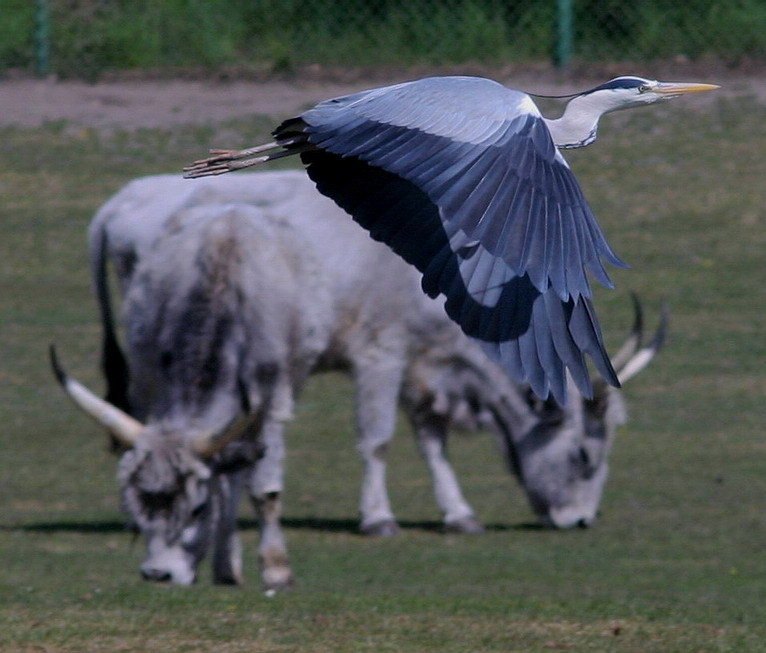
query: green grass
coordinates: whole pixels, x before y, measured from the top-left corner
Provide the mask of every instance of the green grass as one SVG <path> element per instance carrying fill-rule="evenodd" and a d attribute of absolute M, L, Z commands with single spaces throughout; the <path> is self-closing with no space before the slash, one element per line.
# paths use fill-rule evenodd
<path fill-rule="evenodd" d="M 311 382 L 290 432 L 286 525 L 297 584 L 291 592 L 268 600 L 259 591 L 254 552 L 257 535 L 249 511 L 243 510 L 247 584 L 241 588 L 211 587 L 206 568 L 198 587 L 178 589 L 147 584 L 138 579 L 142 544 L 125 531 L 117 503 L 115 464 L 101 432 L 66 402 L 47 370 L 46 347 L 54 339 L 69 370 L 98 389 L 98 333 L 86 269 L 84 230 L 94 210 L 123 183 L 137 175 L 176 170 L 214 145 L 246 145 L 265 135 L 271 122 L 105 135 L 54 124 L 35 131 L 4 129 L 0 141 L 0 364 L 0 502 L 0 651 L 307 651 L 330 652 L 431 651 L 755 652 L 764 650 L 766 443 L 763 432 L 766 346 L 762 324 L 766 297 L 762 261 L 766 238 L 763 108 L 752 101 L 721 101 L 702 108 L 691 100 L 605 118 L 597 144 L 568 156 L 615 248 L 634 268 L 613 273 L 620 291 L 598 293 L 597 304 L 609 345 L 615 348 L 630 325 L 629 288 L 641 293 L 650 325 L 664 300 L 671 305 L 671 331 L 665 351 L 626 389 L 632 419 L 617 440 L 600 523 L 589 531 L 555 532 L 534 528 L 529 509 L 483 434 L 453 440 L 452 455 L 467 495 L 490 530 L 479 538 L 441 535 L 427 475 L 403 424 L 391 453 L 391 495 L 404 530 L 399 538 L 372 541 L 355 533 L 360 468 L 353 446 L 350 387 L 344 376 L 324 375 Z"/>

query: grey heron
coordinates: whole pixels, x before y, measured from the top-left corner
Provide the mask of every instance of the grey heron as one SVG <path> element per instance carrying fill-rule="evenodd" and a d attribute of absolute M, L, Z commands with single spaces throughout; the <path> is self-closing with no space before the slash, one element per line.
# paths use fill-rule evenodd
<path fill-rule="evenodd" d="M 567 368 L 584 396 L 593 396 L 586 353 L 605 380 L 618 387 L 619 383 L 607 353 L 592 303 L 588 272 L 605 287 L 614 287 L 602 263 L 625 267 L 608 243 L 560 149 L 583 147 L 595 141 L 600 117 L 608 112 L 646 105 L 719 87 L 710 84 L 662 82 L 624 75 L 571 97 L 560 119 L 544 119 L 529 95 L 484 78 L 453 76 L 420 79 L 331 99 L 281 123 L 273 132 L 274 142 L 242 150 L 211 150 L 211 155 L 184 169 L 186 178 L 215 175 L 298 153 L 319 191 L 334 200 L 376 239 L 382 241 L 423 274 L 422 289 L 432 297 L 444 295 L 447 314 L 517 381 L 528 383 L 536 395 L 565 403 Z"/>

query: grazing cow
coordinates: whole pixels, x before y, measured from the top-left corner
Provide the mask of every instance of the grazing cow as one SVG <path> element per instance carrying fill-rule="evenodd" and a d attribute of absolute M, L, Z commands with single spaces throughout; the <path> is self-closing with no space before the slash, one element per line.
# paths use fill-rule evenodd
<path fill-rule="evenodd" d="M 333 203 L 318 194 L 302 172 L 268 172 L 192 183 L 165 176 L 138 179 L 124 188 L 98 212 L 90 228 L 91 260 L 105 332 L 104 365 L 112 400 L 133 412 L 141 389 L 130 366 L 130 394 L 117 390 L 128 367 L 112 364 L 117 347 L 105 277 L 106 258 L 113 260 L 129 305 L 145 259 L 162 260 L 167 241 L 186 231 L 197 231 L 222 210 L 260 224 L 259 239 L 241 240 L 243 257 L 269 261 L 246 296 L 260 316 L 292 308 L 295 323 L 306 327 L 271 332 L 268 345 L 288 354 L 272 357 L 285 366 L 277 371 L 272 412 L 263 421 L 264 458 L 255 465 L 249 492 L 267 521 L 278 519 L 282 477 L 282 422 L 290 417 L 292 401 L 309 371 L 333 368 L 350 369 L 355 379 L 358 443 L 365 465 L 361 500 L 362 532 L 388 535 L 397 529 L 385 486 L 385 451 L 393 432 L 397 406 L 401 404 L 413 425 L 419 447 L 432 472 L 436 497 L 447 529 L 473 533 L 482 529 L 461 491 L 445 455 L 448 428 L 487 425 L 495 432 L 512 469 L 526 491 L 537 516 L 556 528 L 590 524 L 594 520 L 607 473 L 607 456 L 616 426 L 625 418 L 620 392 L 604 385 L 589 402 L 574 391 L 566 409 L 534 399 L 525 388 L 517 386 L 446 318 L 440 305 L 420 292 L 417 273 L 354 225 Z M 655 342 L 638 354 L 638 367 L 625 356 L 616 365 L 631 375 L 647 364 L 659 343 Z M 640 350 L 634 337 L 630 349 Z"/>
<path fill-rule="evenodd" d="M 53 364 L 60 380 L 76 403 L 101 422 L 127 449 L 118 464 L 123 506 L 146 539 L 146 554 L 141 569 L 147 579 L 189 584 L 196 578 L 196 569 L 209 544 L 213 544 L 214 580 L 219 583 L 241 583 L 241 555 L 235 520 L 240 491 L 258 459 L 265 420 L 280 415 L 279 379 L 292 364 L 284 347 L 286 337 L 310 344 L 313 332 L 327 329 L 308 318 L 296 326 L 293 308 L 305 302 L 302 288 L 290 284 L 292 270 L 300 269 L 299 256 L 248 256 L 247 247 L 253 243 L 273 241 L 275 227 L 260 219 L 258 208 L 220 206 L 189 210 L 188 228 L 167 231 L 136 264 L 124 301 L 127 353 L 129 414 L 92 394 Z M 264 529 L 258 551 L 266 588 L 283 587 L 290 579 L 281 533 Z M 264 313 L 256 299 L 276 279 L 282 279 L 279 301 Z"/>

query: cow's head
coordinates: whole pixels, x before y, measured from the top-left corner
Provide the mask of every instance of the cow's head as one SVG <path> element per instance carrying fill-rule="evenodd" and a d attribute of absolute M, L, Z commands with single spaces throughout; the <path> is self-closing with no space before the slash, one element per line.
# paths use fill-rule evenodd
<path fill-rule="evenodd" d="M 254 414 L 246 404 L 242 415 L 218 429 L 197 429 L 187 423 L 159 422 L 145 425 L 100 397 L 66 374 L 58 362 L 52 347 L 51 360 L 54 373 L 70 398 L 85 412 L 106 428 L 122 447 L 118 471 L 122 504 L 130 519 L 131 525 L 143 534 L 147 550 L 140 570 L 145 579 L 188 585 L 195 581 L 197 566 L 204 556 L 213 531 L 223 499 L 216 495 L 227 486 L 218 473 L 254 463 L 261 453 L 260 443 L 256 437 L 261 418 L 260 411 Z"/>
<path fill-rule="evenodd" d="M 564 408 L 551 399 L 542 402 L 530 392 L 527 396 L 527 416 L 521 428 L 515 428 L 507 422 L 501 411 L 497 412 L 498 421 L 494 430 L 502 451 L 525 491 L 533 510 L 544 525 L 557 528 L 588 527 L 595 522 L 609 467 L 608 458 L 617 427 L 625 423 L 627 417 L 622 394 L 610 386 L 596 386 L 594 397 L 591 401 L 581 396 L 571 378 L 568 382 L 569 400 Z"/>
<path fill-rule="evenodd" d="M 515 384 L 496 366 L 462 349 L 456 353 L 425 356 L 418 361 L 406 386 L 405 402 L 416 425 L 438 418 L 446 426 L 469 428 L 488 426 L 493 431 L 510 468 L 521 484 L 535 513 L 543 524 L 556 528 L 587 527 L 595 521 L 608 472 L 608 457 L 617 427 L 625 423 L 627 414 L 621 391 L 601 381 L 594 381 L 594 395 L 592 399 L 583 398 L 570 378 L 568 385 L 569 400 L 563 408 L 552 399 L 540 400 L 524 388 Z M 663 308 L 661 323 L 651 342 L 642 348 L 642 316 L 639 301 L 634 297 L 635 317 L 633 332 L 612 362 L 623 384 L 645 368 L 662 345 L 667 328 L 667 310 Z"/>
<path fill-rule="evenodd" d="M 519 429 L 512 421 L 517 417 L 507 409 L 495 411 L 497 438 L 511 468 L 520 480 L 535 513 L 544 525 L 558 528 L 589 527 L 595 522 L 609 469 L 609 455 L 617 428 L 627 421 L 627 412 L 622 392 L 600 379 L 593 381 L 593 398 L 587 399 L 579 393 L 573 382 L 568 379 L 568 404 L 562 407 L 554 399 L 540 400 L 530 392 L 525 393 L 526 409 Z M 667 308 L 663 307 L 660 325 L 650 343 L 642 348 L 643 321 L 640 304 L 634 295 L 635 322 L 632 333 L 612 361 L 619 380 L 622 385 L 646 367 L 660 349 L 666 335 L 668 319 Z"/>

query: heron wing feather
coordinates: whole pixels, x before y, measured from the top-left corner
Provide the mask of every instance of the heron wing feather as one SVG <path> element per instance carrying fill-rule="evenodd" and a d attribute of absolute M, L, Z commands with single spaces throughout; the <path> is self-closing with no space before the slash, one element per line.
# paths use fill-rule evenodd
<path fill-rule="evenodd" d="M 423 273 L 423 289 L 430 295 L 445 294 L 447 313 L 518 379 L 529 382 L 541 397 L 550 389 L 559 400 L 565 395 L 565 365 L 582 390 L 590 390 L 590 381 L 582 351 L 590 355 L 604 376 L 616 383 L 589 300 L 588 270 L 602 283 L 612 285 L 601 261 L 622 264 L 609 247 L 575 179 L 553 142 L 538 112 L 525 95 L 479 78 L 438 78 L 438 83 L 422 80 L 324 102 L 302 115 L 304 135 L 318 148 L 301 154 L 320 191 L 332 198 L 371 233 Z M 291 135 L 295 133 L 295 121 L 289 121 Z"/>

